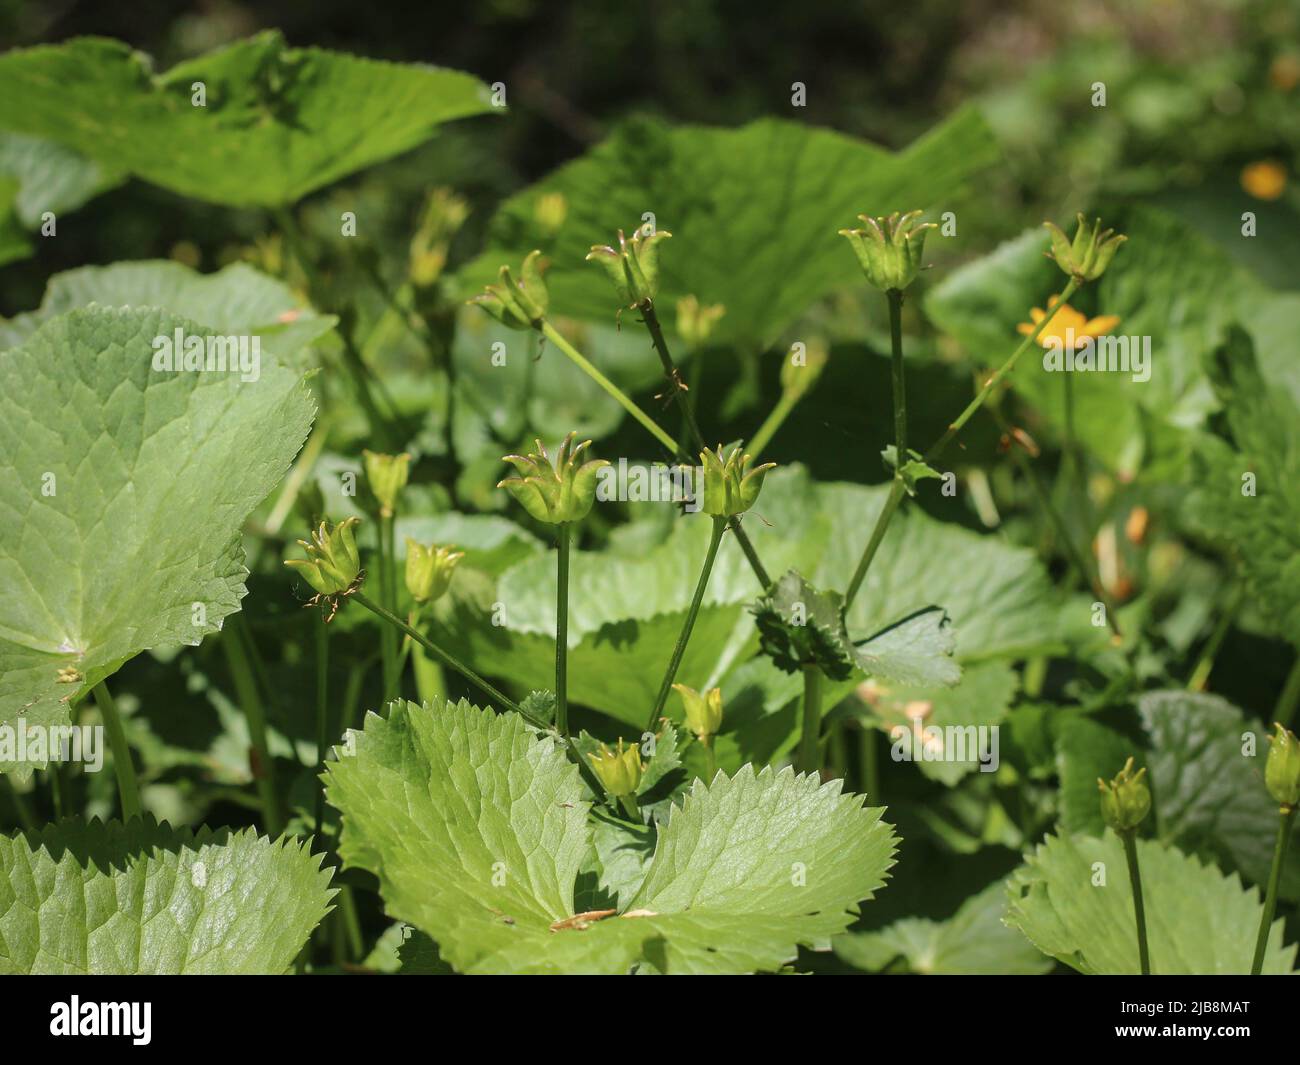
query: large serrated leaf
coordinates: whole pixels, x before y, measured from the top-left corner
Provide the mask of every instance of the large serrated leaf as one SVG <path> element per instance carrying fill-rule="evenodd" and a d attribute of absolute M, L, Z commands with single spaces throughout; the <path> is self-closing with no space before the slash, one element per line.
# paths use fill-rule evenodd
<path fill-rule="evenodd" d="M 1104 837 L 1050 836 L 1009 879 L 1006 923 L 1021 930 L 1041 951 L 1086 974 L 1134 974 L 1139 972 L 1135 919 L 1123 844 L 1109 829 Z M 1157 841 L 1137 840 L 1153 974 L 1248 974 L 1263 909 L 1257 890 L 1243 888 L 1239 880 Z M 1297 947 L 1283 944 L 1283 923 L 1280 917 L 1271 928 L 1263 968 L 1264 973 L 1287 973 L 1293 969 Z M 1097 884 L 1099 870 L 1104 870 L 1104 883 Z"/>
<path fill-rule="evenodd" d="M 253 828 L 234 833 L 203 828 L 197 834 L 138 818 L 128 824 L 64 821 L 25 835 L 0 838 L 0 974 L 281 974 L 289 968 L 311 932 L 329 910 L 331 874 L 305 844 L 259 838 Z"/>
<path fill-rule="evenodd" d="M 199 323 L 223 334 L 259 336 L 264 347 L 290 366 L 302 363 L 301 349 L 328 331 L 336 319 L 301 306 L 287 285 L 243 263 L 234 263 L 212 274 L 202 274 L 174 261 L 156 260 L 83 267 L 52 276 L 38 310 L 0 321 L 0 349 L 16 346 L 32 335 L 41 324 L 60 314 L 94 303 L 111 307 L 157 308 Z"/>
<path fill-rule="evenodd" d="M 156 310 L 115 310 L 93 307 L 51 319 L 21 346 L 0 355 L 0 577 L 7 593 L 0 599 L 0 724 L 13 724 L 21 714 L 32 726 L 66 723 L 67 703 L 143 649 L 166 643 L 196 644 L 236 609 L 245 592 L 240 529 L 249 512 L 277 484 L 307 434 L 314 408 L 299 376 L 263 353 L 258 380 L 242 382 L 238 373 L 154 371 L 152 339 L 182 329 L 190 336 L 208 336 L 208 331 Z"/>
<path fill-rule="evenodd" d="M 442 122 L 492 110 L 485 85 L 468 74 L 426 66 L 400 65 L 311 48 L 289 49 L 276 32 L 267 32 L 153 74 L 149 58 L 116 41 L 94 37 L 12 51 L 0 57 L 0 128 L 43 137 L 73 148 L 111 168 L 123 170 L 184 195 L 232 206 L 288 204 L 335 180 L 425 142 Z M 206 105 L 194 104 L 195 83 L 205 86 Z"/>
<path fill-rule="evenodd" d="M 328 797 L 344 814 L 340 850 L 345 862 L 376 874 L 390 915 L 418 926 L 437 942 L 441 956 L 461 972 L 740 972 L 776 969 L 794 956 L 799 944 L 820 948 L 850 923 L 855 906 L 882 886 L 895 844 L 892 832 L 857 796 L 841 795 L 838 781 L 822 786 L 813 777 L 746 767 L 730 779 L 720 773 L 709 787 L 699 780 L 662 828 L 645 879 L 619 915 L 574 915 L 574 883 L 593 842 L 577 771 L 551 739 L 532 734 L 517 715 L 496 715 L 464 703 L 392 704 L 387 718 L 369 715 L 364 729 L 329 768 Z"/>

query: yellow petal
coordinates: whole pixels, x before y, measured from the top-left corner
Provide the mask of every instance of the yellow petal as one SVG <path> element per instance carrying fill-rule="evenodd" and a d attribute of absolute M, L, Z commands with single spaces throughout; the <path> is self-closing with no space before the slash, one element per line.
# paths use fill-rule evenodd
<path fill-rule="evenodd" d="M 1082 335 L 1097 337 L 1108 334 L 1120 323 L 1120 317 L 1111 315 L 1106 315 L 1089 319 L 1085 324 L 1082 330 Z"/>

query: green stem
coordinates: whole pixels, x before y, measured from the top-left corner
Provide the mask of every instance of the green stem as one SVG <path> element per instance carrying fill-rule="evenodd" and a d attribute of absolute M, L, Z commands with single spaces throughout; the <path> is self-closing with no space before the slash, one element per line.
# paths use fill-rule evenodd
<path fill-rule="evenodd" d="M 1269 934 L 1275 912 L 1280 881 L 1297 808 L 1293 806 L 1282 806 L 1279 811 L 1279 822 L 1266 894 L 1264 909 L 1258 934 L 1250 975 L 1261 974 Z"/>
<path fill-rule="evenodd" d="M 251 769 L 258 792 L 266 830 L 271 837 L 278 836 L 284 824 L 275 782 L 274 765 L 268 743 L 265 709 L 257 687 L 247 650 L 243 641 L 243 627 L 237 617 L 223 633 L 221 641 L 238 699 L 246 719 L 253 755 Z"/>
<path fill-rule="evenodd" d="M 1105 590 L 1098 575 L 1093 572 L 1082 549 L 1075 543 L 1071 531 L 1059 511 L 1051 501 L 1050 496 L 1033 466 L 1013 439 L 1009 449 L 1014 461 L 1026 479 L 1039 506 L 1052 524 L 1070 562 L 1080 579 L 1105 608 L 1107 624 L 1115 636 L 1122 636 L 1118 624 L 1116 607 Z M 995 405 L 990 408 L 1002 432 L 1010 438 L 1010 428 Z"/>
<path fill-rule="evenodd" d="M 316 662 L 316 730 L 317 754 L 314 811 L 314 823 L 316 835 L 320 834 L 323 821 L 324 787 L 321 778 L 324 772 L 328 736 L 327 715 L 329 635 L 329 627 L 319 618 L 315 640 Z"/>
<path fill-rule="evenodd" d="M 93 695 L 100 711 L 113 755 L 115 773 L 118 785 L 123 822 L 142 815 L 136 772 L 120 715 L 115 702 L 105 683 L 101 681 L 93 689 Z"/>
<path fill-rule="evenodd" d="M 876 728 L 865 722 L 859 722 L 859 758 L 861 774 L 861 785 L 866 796 L 874 805 L 882 805 L 877 756 L 878 740 Z"/>
<path fill-rule="evenodd" d="M 1037 329 L 1026 337 L 997 371 L 989 377 L 979 392 L 933 446 L 926 452 L 925 459 L 928 463 L 937 459 L 969 420 L 984 404 L 1004 377 L 1011 372 L 1025 351 L 1036 341 L 1056 314 L 1080 286 L 1072 277 L 1052 308 L 1048 308 Z"/>
<path fill-rule="evenodd" d="M 653 733 L 661 716 L 694 625 L 707 585 L 723 533 L 726 527 L 726 519 L 714 516 L 710 541 L 691 604 L 673 652 L 645 730 Z"/>
<path fill-rule="evenodd" d="M 1138 943 L 1140 971 L 1142 975 L 1150 975 L 1150 962 L 1141 878 L 1136 845 L 1136 833 L 1131 830 L 1119 833 L 1124 846 L 1133 900 Z"/>
<path fill-rule="evenodd" d="M 1221 613 L 1212 634 L 1201 651 L 1187 682 L 1187 690 L 1192 691 L 1204 691 L 1220 648 L 1238 613 L 1244 598 L 1244 583 L 1239 583 Z"/>
<path fill-rule="evenodd" d="M 558 527 L 556 652 L 556 727 L 562 736 L 568 736 L 567 669 L 568 599 L 570 550 L 572 536 L 571 523 L 561 522 Z"/>
<path fill-rule="evenodd" d="M 381 513 L 379 521 L 379 592 L 385 607 L 393 612 L 396 608 L 393 576 L 395 572 L 394 543 L 393 530 L 394 520 L 392 515 Z M 381 631 L 382 674 L 383 700 L 385 704 L 395 697 L 398 673 L 398 645 L 397 632 L 389 626 L 382 626 Z"/>
<path fill-rule="evenodd" d="M 545 732 L 552 732 L 551 724 L 524 709 L 471 669 L 392 613 L 360 592 L 355 590 L 349 597 L 407 635 L 442 664 L 459 673 L 497 703 L 502 709 L 518 714 L 536 729 Z M 563 735 L 562 739 L 583 778 L 596 796 L 602 797 L 607 794 L 586 760 L 581 755 L 571 737 Z"/>
<path fill-rule="evenodd" d="M 541 333 L 581 369 L 673 454 L 677 454 L 679 449 L 676 442 L 620 389 L 579 352 L 547 321 L 543 319 L 539 327 Z"/>
<path fill-rule="evenodd" d="M 710 736 L 700 740 L 705 749 L 707 778 L 706 783 L 711 783 L 717 772 L 717 765 L 715 745 L 715 737 Z"/>
<path fill-rule="evenodd" d="M 1047 312 L 1035 331 L 1026 337 L 997 371 L 991 375 L 979 392 L 933 446 L 925 453 L 924 461 L 931 464 L 940 457 L 948 445 L 970 419 L 985 403 L 1001 380 L 1011 372 L 1022 355 L 1038 338 L 1051 320 L 1078 288 L 1078 283 L 1071 279 L 1056 302 Z M 902 500 L 903 488 L 900 481 L 896 478 L 886 503 L 877 519 L 869 540 L 845 594 L 845 608 L 849 606 L 857 594 L 892 519 Z"/>
<path fill-rule="evenodd" d="M 24 831 L 31 832 L 37 831 L 37 825 L 24 795 L 20 792 L 9 775 L 0 775 L 0 779 L 4 780 L 9 790 L 10 799 L 13 805 L 20 825 Z"/>
<path fill-rule="evenodd" d="M 783 392 L 759 429 L 749 441 L 746 450 L 756 462 L 763 451 L 805 393 L 804 390 L 790 389 Z"/>
<path fill-rule="evenodd" d="M 681 384 L 681 377 L 662 332 L 653 303 L 648 303 L 641 309 L 654 346 L 660 358 L 668 384 L 681 411 L 697 455 L 708 447 L 696 418 L 695 406 L 686 390 Z M 739 516 L 730 516 L 729 526 L 764 591 L 771 585 L 771 580 L 756 551 L 741 524 Z M 688 454 L 685 449 L 679 446 L 676 453 L 684 461 L 695 461 L 694 457 Z M 750 449 L 751 457 L 757 453 Z"/>
<path fill-rule="evenodd" d="M 802 734 L 800 750 L 800 771 L 807 773 L 819 773 L 821 766 L 820 729 L 822 691 L 822 673 L 816 665 L 808 664 L 803 667 L 804 679 L 804 694 L 802 712 Z"/>
<path fill-rule="evenodd" d="M 845 593 L 845 610 L 849 607 L 856 596 L 878 549 L 883 540 L 889 524 L 905 493 L 905 483 L 897 476 L 892 482 L 890 492 L 873 528 L 871 536 Z"/>
<path fill-rule="evenodd" d="M 1289 728 L 1297 706 L 1300 701 L 1300 653 L 1296 658 L 1288 675 L 1274 710 L 1273 720 Z"/>
<path fill-rule="evenodd" d="M 639 808 L 635 795 L 630 794 L 619 797 L 619 803 L 629 818 L 635 823 L 641 823 L 641 818 Z"/>
<path fill-rule="evenodd" d="M 896 477 L 901 479 L 903 467 L 907 460 L 906 442 L 907 428 L 906 397 L 901 325 L 903 294 L 900 290 L 892 289 L 886 293 L 888 302 L 891 334 L 891 368 L 896 457 Z"/>

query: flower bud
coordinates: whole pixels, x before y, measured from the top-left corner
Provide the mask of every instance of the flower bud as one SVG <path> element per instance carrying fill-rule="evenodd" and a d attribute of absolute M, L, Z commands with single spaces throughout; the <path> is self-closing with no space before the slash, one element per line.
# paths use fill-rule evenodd
<path fill-rule="evenodd" d="M 897 211 L 886 217 L 858 216 L 865 225 L 862 229 L 838 231 L 849 240 L 869 283 L 882 291 L 902 291 L 914 280 L 920 268 L 925 238 L 928 230 L 936 227 L 933 223 L 915 224 L 922 212 L 918 210 L 901 215 Z"/>
<path fill-rule="evenodd" d="M 360 518 L 350 517 L 336 524 L 332 529 L 323 520 L 312 534 L 312 542 L 298 541 L 306 550 L 308 558 L 287 560 L 285 564 L 298 570 L 301 575 L 321 595 L 336 595 L 349 591 L 360 572 L 360 560 L 352 530 L 360 522 Z"/>
<path fill-rule="evenodd" d="M 798 399 L 809 391 L 821 375 L 829 359 L 829 351 L 824 341 L 817 339 L 807 342 L 802 358 L 797 363 L 793 355 L 783 360 L 780 375 L 781 390 L 791 399 Z"/>
<path fill-rule="evenodd" d="M 567 199 L 562 192 L 556 191 L 540 195 L 534 203 L 534 219 L 538 228 L 546 238 L 553 237 L 563 225 L 568 213 Z"/>
<path fill-rule="evenodd" d="M 1151 806 L 1150 792 L 1145 779 L 1145 767 L 1136 773 L 1132 772 L 1134 758 L 1130 757 L 1115 778 L 1107 783 L 1098 778 L 1098 784 L 1101 795 L 1101 810 L 1104 822 L 1116 832 L 1128 832 L 1134 830 L 1145 818 Z"/>
<path fill-rule="evenodd" d="M 706 742 L 719 731 L 723 715 L 723 706 L 720 688 L 711 688 L 702 693 L 683 684 L 673 684 L 673 687 L 682 697 L 687 725 L 700 741 Z"/>
<path fill-rule="evenodd" d="M 506 455 L 503 460 L 514 465 L 521 476 L 504 478 L 497 486 L 508 490 L 521 505 L 537 520 L 551 524 L 558 524 L 580 520 L 588 514 L 594 502 L 598 470 L 610 464 L 605 460 L 592 460 L 580 465 L 579 460 L 590 444 L 590 440 L 574 446 L 575 433 L 570 432 L 562 444 L 553 466 L 541 440 L 535 441 L 536 451 L 526 456 Z"/>
<path fill-rule="evenodd" d="M 638 748 L 635 744 L 627 746 L 620 737 L 616 749 L 612 750 L 602 742 L 599 752 L 587 754 L 596 775 L 608 793 L 616 799 L 634 795 L 641 779 L 643 768 Z"/>
<path fill-rule="evenodd" d="M 622 230 L 618 231 L 619 247 L 605 246 L 593 246 L 585 259 L 597 262 L 606 269 L 624 306 L 631 308 L 652 303 L 657 295 L 659 278 L 658 243 L 672 236 L 669 232 L 656 230 L 653 223 L 647 222 L 636 230 L 630 240 L 626 239 Z"/>
<path fill-rule="evenodd" d="M 391 517 L 396 509 L 398 497 L 408 481 L 411 456 L 407 453 L 395 456 L 363 450 L 363 459 L 367 482 L 373 495 L 380 505 L 381 516 Z"/>
<path fill-rule="evenodd" d="M 416 603 L 423 605 L 438 599 L 447 591 L 457 564 L 465 555 L 448 546 L 422 545 L 410 538 L 406 538 L 407 551 L 405 570 L 405 581 L 408 592 Z"/>
<path fill-rule="evenodd" d="M 745 474 L 745 468 L 752 461 L 750 456 L 742 454 L 740 446 L 734 447 L 724 460 L 721 443 L 715 451 L 706 448 L 700 455 L 704 471 L 704 497 L 702 509 L 707 513 L 716 517 L 728 517 L 748 511 L 757 499 L 768 470 L 775 467 L 775 463 L 765 463 Z"/>
<path fill-rule="evenodd" d="M 688 347 L 695 349 L 703 346 L 712 334 L 717 323 L 725 314 L 726 308 L 721 304 L 701 305 L 695 295 L 687 295 L 676 302 L 676 326 L 679 334 Z"/>
<path fill-rule="evenodd" d="M 507 265 L 500 268 L 500 284 L 486 287 L 485 292 L 467 302 L 479 305 L 496 319 L 512 329 L 525 330 L 538 327 L 549 306 L 549 295 L 542 276 L 541 253 L 535 250 L 527 255 L 521 267 L 521 279 L 517 282 Z"/>
<path fill-rule="evenodd" d="M 1097 219 L 1089 230 L 1082 213 L 1077 215 L 1078 227 L 1072 244 L 1064 232 L 1052 222 L 1044 222 L 1051 236 L 1052 249 L 1044 254 L 1049 258 L 1053 259 L 1064 272 L 1080 283 L 1094 280 L 1102 275 L 1122 243 L 1127 239 L 1124 235 L 1115 234 L 1113 229 L 1100 230 L 1101 220 Z"/>
<path fill-rule="evenodd" d="M 1300 742 L 1295 734 L 1279 723 L 1275 723 L 1276 734 L 1269 737 L 1270 747 L 1265 769 L 1265 782 L 1271 796 L 1283 807 L 1289 809 L 1300 805 Z"/>

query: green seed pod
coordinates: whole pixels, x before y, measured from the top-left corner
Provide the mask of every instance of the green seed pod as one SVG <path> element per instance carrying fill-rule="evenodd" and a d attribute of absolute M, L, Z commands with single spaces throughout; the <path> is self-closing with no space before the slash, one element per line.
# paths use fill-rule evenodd
<path fill-rule="evenodd" d="M 839 230 L 849 240 L 869 283 L 882 291 L 901 291 L 911 284 L 920 269 L 926 233 L 930 228 L 937 228 L 933 223 L 915 224 L 922 212 L 918 210 L 901 215 L 897 212 L 885 217 L 859 216 L 865 227 L 854 230 Z"/>
<path fill-rule="evenodd" d="M 635 795 L 643 770 L 638 748 L 634 745 L 625 745 L 621 737 L 616 748 L 612 750 L 602 742 L 600 752 L 588 754 L 596 775 L 609 794 L 617 798 Z"/>
<path fill-rule="evenodd" d="M 721 443 L 715 451 L 706 448 L 700 456 L 704 471 L 704 497 L 702 509 L 708 514 L 718 517 L 729 517 L 750 510 L 757 498 L 768 470 L 775 467 L 776 463 L 765 463 L 745 474 L 745 469 L 752 460 L 749 455 L 743 455 L 738 444 L 724 459 Z"/>
<path fill-rule="evenodd" d="M 324 521 L 312 534 L 312 542 L 298 541 L 306 550 L 309 558 L 287 560 L 285 564 L 296 569 L 315 590 L 323 595 L 338 595 L 350 589 L 360 573 L 360 560 L 352 530 L 360 522 L 360 518 L 350 517 L 336 524 L 332 529 Z"/>
<path fill-rule="evenodd" d="M 1270 795 L 1284 808 L 1289 810 L 1300 804 L 1300 742 L 1295 734 L 1279 723 L 1275 723 L 1276 734 L 1269 737 L 1270 747 L 1265 769 L 1265 782 Z"/>
<path fill-rule="evenodd" d="M 390 517 L 395 513 L 398 497 L 408 481 L 411 456 L 407 452 L 396 456 L 363 450 L 363 459 L 367 482 L 373 495 L 380 505 L 380 514 L 385 517 Z"/>
<path fill-rule="evenodd" d="M 723 715 L 723 706 L 720 688 L 711 688 L 702 693 L 685 685 L 673 684 L 673 688 L 681 695 L 685 712 L 686 723 L 699 740 L 706 742 L 719 731 Z"/>
<path fill-rule="evenodd" d="M 416 603 L 423 605 L 439 599 L 448 589 L 457 564 L 465 555 L 448 546 L 422 545 L 410 538 L 406 538 L 407 552 L 405 568 L 405 581 L 408 592 Z"/>
<path fill-rule="evenodd" d="M 586 259 L 600 264 L 608 273 L 623 306 L 630 308 L 652 304 L 657 295 L 659 278 L 658 243 L 671 237 L 671 233 L 655 229 L 653 223 L 647 222 L 636 230 L 629 241 L 622 230 L 618 231 L 618 249 L 608 245 L 592 247 Z"/>
<path fill-rule="evenodd" d="M 487 286 L 484 292 L 467 302 L 481 307 L 499 321 L 511 328 L 522 330 L 538 328 L 549 306 L 549 295 L 542 274 L 541 251 L 535 250 L 528 254 L 521 267 L 521 279 L 516 281 L 509 267 L 504 265 L 500 268 L 498 285 Z"/>
<path fill-rule="evenodd" d="M 521 476 L 504 478 L 497 486 L 508 490 L 535 519 L 551 524 L 558 524 L 580 520 L 588 514 L 594 502 L 598 470 L 610 464 L 604 460 L 592 460 L 580 465 L 579 460 L 590 445 L 590 440 L 574 446 L 575 434 L 571 432 L 562 443 L 554 466 L 540 440 L 535 442 L 536 451 L 526 456 L 508 455 L 503 459 L 514 465 Z"/>
<path fill-rule="evenodd" d="M 1130 757 L 1115 778 L 1107 783 L 1098 778 L 1098 784 L 1101 795 L 1101 811 L 1105 823 L 1117 832 L 1131 832 L 1145 819 L 1152 801 L 1145 778 L 1145 767 L 1133 774 L 1133 758 Z"/>
<path fill-rule="evenodd" d="M 1044 254 L 1049 258 L 1053 259 L 1064 272 L 1080 283 L 1094 280 L 1102 275 L 1122 243 L 1126 241 L 1126 236 L 1117 234 L 1111 229 L 1101 230 L 1101 219 L 1096 219 L 1090 230 L 1082 213 L 1077 216 L 1078 226 L 1074 240 L 1070 242 L 1065 233 L 1052 222 L 1044 222 L 1051 236 L 1052 249 Z"/>

